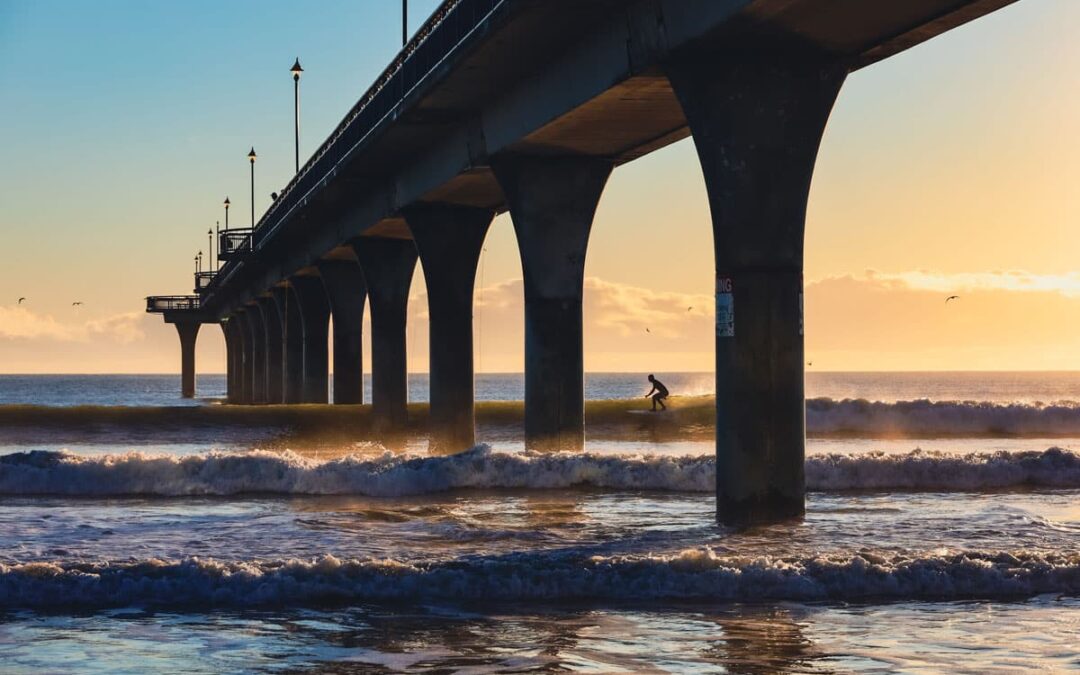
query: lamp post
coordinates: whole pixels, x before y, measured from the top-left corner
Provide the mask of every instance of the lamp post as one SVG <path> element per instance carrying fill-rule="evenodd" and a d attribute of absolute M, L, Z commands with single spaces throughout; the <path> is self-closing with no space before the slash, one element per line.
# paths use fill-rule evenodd
<path fill-rule="evenodd" d="M 215 272 L 220 269 L 220 221 L 216 221 L 215 226 L 215 234 L 214 238 L 218 243 L 218 247 L 217 256 L 212 256 L 214 262 Z"/>
<path fill-rule="evenodd" d="M 303 70 L 299 62 L 297 57 L 290 71 L 293 75 L 294 85 L 294 112 L 295 166 L 295 172 L 299 173 L 299 136 L 300 132 L 299 111 L 299 83 L 301 74 Z"/>
<path fill-rule="evenodd" d="M 200 274 L 202 272 L 203 252 L 199 249 L 197 256 L 197 270 Z"/>
<path fill-rule="evenodd" d="M 402 48 L 407 44 L 407 28 L 408 6 L 408 0 L 403 0 L 402 5 Z"/>
<path fill-rule="evenodd" d="M 251 168 L 251 221 L 252 229 L 254 229 L 255 223 L 255 189 L 254 166 L 257 156 L 253 146 L 248 155 Z"/>
<path fill-rule="evenodd" d="M 230 201 L 227 196 L 224 201 L 225 217 L 225 230 L 228 231 L 229 227 L 229 218 L 228 220 L 229 213 Z"/>
<path fill-rule="evenodd" d="M 194 258 L 195 274 L 196 272 L 197 275 L 200 270 L 199 265 L 199 257 L 197 254 Z"/>
<path fill-rule="evenodd" d="M 213 230 L 208 228 L 208 250 L 207 271 L 211 271 L 211 264 L 214 258 L 213 239 Z"/>

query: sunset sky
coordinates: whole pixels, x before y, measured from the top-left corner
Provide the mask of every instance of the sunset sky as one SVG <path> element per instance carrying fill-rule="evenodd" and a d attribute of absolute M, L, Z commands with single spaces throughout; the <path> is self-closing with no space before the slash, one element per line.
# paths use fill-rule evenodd
<path fill-rule="evenodd" d="M 399 4 L 379 0 L 146 3 L 6 0 L 0 4 L 0 251 L 0 372 L 176 372 L 180 365 L 174 329 L 142 313 L 144 295 L 191 292 L 192 260 L 230 195 L 236 224 L 248 224 L 247 148 L 257 149 L 257 209 L 261 212 L 292 173 L 292 60 L 299 56 L 304 67 L 302 156 L 312 152 L 398 50 Z M 851 76 L 840 95 L 822 145 L 810 199 L 806 241 L 807 353 L 816 370 L 1080 369 L 1080 4 L 1072 0 L 1021 0 L 1016 4 Z M 588 251 L 585 305 L 587 371 L 712 370 L 712 246 L 706 197 L 691 139 L 616 170 L 601 201 Z M 484 372 L 522 369 L 521 268 L 508 215 L 493 224 L 477 278 L 477 361 Z M 426 371 L 426 297 L 419 273 L 411 300 L 410 368 Z M 200 371 L 223 371 L 221 332 L 205 327 L 199 349 Z M 434 0 L 411 0 L 414 27 L 437 6 Z"/>

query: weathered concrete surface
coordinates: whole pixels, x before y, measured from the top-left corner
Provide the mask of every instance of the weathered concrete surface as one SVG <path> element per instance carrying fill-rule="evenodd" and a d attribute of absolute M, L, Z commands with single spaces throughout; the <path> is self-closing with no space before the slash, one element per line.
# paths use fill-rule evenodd
<path fill-rule="evenodd" d="M 247 405 L 252 403 L 252 383 L 253 379 L 252 372 L 253 364 L 251 332 L 247 309 L 241 309 L 236 312 L 233 319 L 237 322 L 241 348 L 240 353 L 239 388 L 238 403 Z"/>
<path fill-rule="evenodd" d="M 304 357 L 303 342 L 303 324 L 300 313 L 299 303 L 290 285 L 275 286 L 271 291 L 282 323 L 283 402 L 288 404 L 299 403 L 303 400 Z"/>
<path fill-rule="evenodd" d="M 390 428 L 402 426 L 407 420 L 407 405 L 408 397 L 406 332 L 408 296 L 418 254 L 411 240 L 366 238 L 351 243 L 366 279 L 371 314 L 372 372 L 372 403 L 376 419 Z"/>
<path fill-rule="evenodd" d="M 257 302 L 264 323 L 266 338 L 267 359 L 266 374 L 266 402 L 276 404 L 284 402 L 283 377 L 283 345 L 282 341 L 283 331 L 280 314 L 275 301 L 271 296 L 259 297 Z"/>
<path fill-rule="evenodd" d="M 362 270 L 355 260 L 321 260 L 317 265 L 328 299 L 333 319 L 334 398 L 334 404 L 363 404 L 363 320 L 367 289 Z"/>
<path fill-rule="evenodd" d="M 672 62 L 668 70 L 689 119 L 705 179 L 713 223 L 717 286 L 716 377 L 717 516 L 724 521 L 765 520 L 804 513 L 804 456 L 805 434 L 803 303 L 803 249 L 806 208 L 817 151 L 828 117 L 848 70 L 847 63 L 819 53 L 794 50 L 789 54 L 719 53 Z"/>
<path fill-rule="evenodd" d="M 235 336 L 233 322 L 226 320 L 219 323 L 225 339 L 226 349 L 226 401 L 234 404 L 236 397 L 236 359 L 239 348 Z"/>
<path fill-rule="evenodd" d="M 251 342 L 252 365 L 251 370 L 251 404 L 263 404 L 267 402 L 267 349 L 266 328 L 261 311 L 256 303 L 248 306 L 247 316 Z"/>
<path fill-rule="evenodd" d="M 525 433 L 528 446 L 564 450 L 581 450 L 584 442 L 584 397 L 582 297 L 587 244 L 595 211 L 613 164 L 606 160 L 590 158 L 509 156 L 495 159 L 493 165 L 509 204 L 522 262 L 525 302 Z"/>
<path fill-rule="evenodd" d="M 328 342 L 330 307 L 322 282 L 317 276 L 297 276 L 290 280 L 299 309 L 303 328 L 303 382 L 301 403 L 328 403 L 328 374 L 329 363 Z"/>
<path fill-rule="evenodd" d="M 181 343 L 181 394 L 183 398 L 194 398 L 196 385 L 195 360 L 195 352 L 197 336 L 202 323 L 196 322 L 176 322 L 175 326 Z"/>
<path fill-rule="evenodd" d="M 430 360 L 429 379 L 432 431 L 431 445 L 443 451 L 455 451 L 469 448 L 475 444 L 473 339 L 473 296 L 476 270 L 486 234 L 495 214 L 492 210 L 424 203 L 407 208 L 404 215 L 413 236 L 423 270 L 428 294 Z"/>

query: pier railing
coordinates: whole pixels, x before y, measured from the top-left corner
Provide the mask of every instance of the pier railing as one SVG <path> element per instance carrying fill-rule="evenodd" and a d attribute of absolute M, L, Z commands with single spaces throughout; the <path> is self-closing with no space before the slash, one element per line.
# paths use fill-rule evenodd
<path fill-rule="evenodd" d="M 194 278 L 195 284 L 194 291 L 197 295 L 203 293 L 211 284 L 217 273 L 213 271 L 207 271 L 205 272 L 199 272 L 195 273 Z"/>
<path fill-rule="evenodd" d="M 347 153 L 366 139 L 406 96 L 457 46 L 506 0 L 446 0 L 430 17 L 293 178 L 284 188 L 260 219 L 246 245 L 248 252 L 256 250 L 264 239 L 329 175 L 335 171 L 336 166 Z M 237 259 L 224 244 L 220 250 L 222 259 Z"/>
<path fill-rule="evenodd" d="M 235 228 L 220 232 L 219 241 L 218 258 L 225 261 L 239 259 L 249 256 L 254 250 L 254 241 L 253 236 L 254 232 L 252 228 Z"/>
<path fill-rule="evenodd" d="M 146 298 L 147 304 L 146 311 L 150 313 L 159 313 L 177 311 L 196 311 L 200 309 L 200 298 L 196 295 L 180 295 L 176 296 L 150 296 Z"/>

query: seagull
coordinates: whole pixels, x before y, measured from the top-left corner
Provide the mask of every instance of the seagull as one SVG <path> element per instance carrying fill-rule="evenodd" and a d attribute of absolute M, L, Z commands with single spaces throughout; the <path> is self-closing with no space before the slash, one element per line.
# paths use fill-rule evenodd
<path fill-rule="evenodd" d="M 689 312 L 694 308 L 691 306 L 687 308 L 687 312 Z"/>
<path fill-rule="evenodd" d="M 72 305 L 74 307 L 83 305 L 83 302 L 79 301 L 75 301 L 77 302 L 73 302 Z"/>
<path fill-rule="evenodd" d="M 813 363 L 811 362 L 807 362 L 807 366 L 810 367 L 814 366 L 813 365 Z"/>
<path fill-rule="evenodd" d="M 651 334 L 651 332 L 649 328 L 645 328 L 646 332 Z"/>
<path fill-rule="evenodd" d="M 18 300 L 17 304 L 21 305 L 26 299 L 25 297 L 20 297 Z"/>
<path fill-rule="evenodd" d="M 944 300 L 946 304 L 950 301 L 955 299 L 959 299 L 959 295 L 951 295 Z"/>

